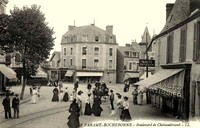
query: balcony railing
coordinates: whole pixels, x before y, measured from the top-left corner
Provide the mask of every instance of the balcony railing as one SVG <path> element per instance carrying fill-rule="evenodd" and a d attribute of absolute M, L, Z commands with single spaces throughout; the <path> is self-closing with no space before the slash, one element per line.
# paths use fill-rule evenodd
<path fill-rule="evenodd" d="M 88 67 L 76 66 L 76 68 L 75 66 L 76 70 L 88 70 L 97 71 L 101 71 L 105 68 L 101 67 Z"/>

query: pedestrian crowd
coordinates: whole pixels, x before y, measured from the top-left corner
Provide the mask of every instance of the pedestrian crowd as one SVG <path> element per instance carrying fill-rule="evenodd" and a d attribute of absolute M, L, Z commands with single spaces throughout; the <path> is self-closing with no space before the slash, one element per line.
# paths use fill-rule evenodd
<path fill-rule="evenodd" d="M 110 105 L 110 112 L 111 112 L 110 116 L 114 117 L 117 120 L 128 121 L 132 119 L 129 110 L 129 98 L 126 96 L 122 96 L 120 93 L 116 92 L 116 93 L 111 89 L 109 90 L 104 82 L 101 83 L 97 81 L 94 85 L 93 89 L 92 87 L 92 83 L 88 83 L 87 88 L 87 92 L 84 92 L 80 90 L 78 90 L 79 86 L 79 82 L 77 80 L 74 84 L 74 87 L 72 92 L 70 94 L 67 87 L 63 88 L 63 85 L 61 81 L 54 84 L 52 85 L 54 86 L 52 99 L 50 100 L 53 102 L 59 102 L 59 94 L 63 92 L 63 96 L 61 100 L 61 101 L 66 102 L 71 102 L 69 109 L 70 114 L 68 118 L 68 123 L 67 123 L 69 127 L 74 127 L 75 123 L 76 124 L 78 128 L 80 126 L 79 117 L 83 115 L 91 116 L 92 115 L 97 116 L 101 116 L 102 111 L 103 113 L 103 108 L 101 107 L 102 101 L 102 97 L 105 99 L 109 99 Z M 38 86 L 33 85 L 30 89 L 31 101 L 32 104 L 36 104 L 38 100 L 38 99 L 41 95 L 41 86 L 36 87 Z M 143 91 L 138 91 L 136 87 L 132 93 L 133 99 L 133 104 L 136 105 L 142 105 L 143 103 Z M 4 107 L 5 113 L 5 118 L 12 118 L 11 114 L 10 99 L 8 93 L 2 103 Z M 18 97 L 18 94 L 16 94 L 12 101 L 12 106 L 14 114 L 13 118 L 19 118 L 19 107 L 20 101 Z M 124 93 L 129 91 L 130 83 L 126 81 L 124 89 Z M 84 99 L 82 95 L 82 94 L 86 93 L 88 97 Z"/>

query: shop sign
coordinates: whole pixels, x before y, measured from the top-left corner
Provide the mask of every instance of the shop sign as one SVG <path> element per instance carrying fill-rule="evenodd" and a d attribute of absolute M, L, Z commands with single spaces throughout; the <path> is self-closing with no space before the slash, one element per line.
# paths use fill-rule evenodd
<path fill-rule="evenodd" d="M 141 59 L 139 61 L 139 67 L 155 67 L 155 60 L 151 60 Z"/>

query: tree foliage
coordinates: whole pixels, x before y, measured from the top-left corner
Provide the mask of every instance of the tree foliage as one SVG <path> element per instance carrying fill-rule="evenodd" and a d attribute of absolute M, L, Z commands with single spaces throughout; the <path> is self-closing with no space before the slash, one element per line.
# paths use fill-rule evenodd
<path fill-rule="evenodd" d="M 54 43 L 53 33 L 54 34 L 53 28 L 50 28 L 45 20 L 46 20 L 45 16 L 40 10 L 40 6 L 34 5 L 30 6 L 32 7 L 25 6 L 21 8 L 15 7 L 14 8 L 14 9 L 10 11 L 11 15 L 0 15 L 0 29 L 2 30 L 0 33 L 0 40 L 2 49 L 6 51 L 7 53 L 15 51 L 18 51 L 22 56 L 22 60 L 25 60 L 26 72 L 28 73 L 33 72 L 30 74 L 34 74 L 36 70 L 36 65 L 38 65 L 42 62 L 47 59 L 50 54 L 50 51 L 53 49 Z"/>
<path fill-rule="evenodd" d="M 44 14 L 40 11 L 40 7 L 36 5 L 32 5 L 29 9 L 26 5 L 21 9 L 17 7 L 14 7 L 14 9 L 10 11 L 11 15 L 10 23 L 8 27 L 10 33 L 15 47 L 15 50 L 20 52 L 23 56 L 29 62 L 34 64 L 38 64 L 47 59 L 53 46 L 54 46 L 54 40 L 53 36 L 54 32 L 52 28 L 49 27 L 47 22 L 45 22 L 45 18 Z"/>

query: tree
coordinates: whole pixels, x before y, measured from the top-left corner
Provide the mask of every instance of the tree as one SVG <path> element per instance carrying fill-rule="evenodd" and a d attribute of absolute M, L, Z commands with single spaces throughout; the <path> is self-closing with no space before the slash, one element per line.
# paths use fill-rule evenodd
<path fill-rule="evenodd" d="M 7 45 L 11 45 L 15 51 L 17 51 L 22 55 L 23 71 L 23 84 L 20 98 L 23 99 L 24 92 L 25 88 L 25 83 L 27 76 L 27 74 L 30 74 L 30 70 L 32 71 L 31 73 L 34 74 L 36 70 L 36 65 L 38 65 L 43 61 L 47 59 L 50 54 L 50 52 L 53 48 L 54 44 L 54 40 L 53 36 L 54 32 L 52 28 L 49 27 L 44 15 L 40 10 L 40 5 L 39 7 L 36 5 L 32 5 L 30 8 L 26 6 L 22 8 L 14 7 L 14 9 L 10 11 L 11 15 L 10 16 L 10 21 L 7 28 L 8 32 L 9 32 L 11 41 L 7 41 Z"/>

